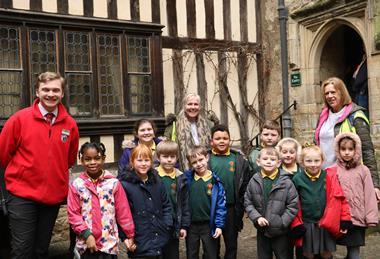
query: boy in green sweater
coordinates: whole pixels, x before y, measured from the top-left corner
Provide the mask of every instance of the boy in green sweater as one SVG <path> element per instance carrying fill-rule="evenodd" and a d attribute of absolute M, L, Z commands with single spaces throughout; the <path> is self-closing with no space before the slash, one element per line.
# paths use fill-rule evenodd
<path fill-rule="evenodd" d="M 186 239 L 186 247 L 187 259 L 199 259 L 199 253 L 200 242 L 201 240 L 204 252 L 204 259 L 217 259 L 217 240 L 220 236 L 224 227 L 226 214 L 225 195 L 223 186 L 219 178 L 212 172 L 208 168 L 208 164 L 209 156 L 205 147 L 196 147 L 188 152 L 187 157 L 192 169 L 185 172 L 188 181 L 189 189 L 189 195 L 191 214 L 191 222 Z"/>
<path fill-rule="evenodd" d="M 212 149 L 209 153 L 209 167 L 221 180 L 225 190 L 227 211 L 225 227 L 223 230 L 223 235 L 225 247 L 224 259 L 237 259 L 237 246 L 238 232 L 243 228 L 244 202 L 244 194 L 248 183 L 252 175 L 249 166 L 248 161 L 237 151 L 230 148 L 230 132 L 226 125 L 216 125 L 211 130 L 211 145 Z M 218 258 L 220 253 L 220 238 L 218 241 Z"/>

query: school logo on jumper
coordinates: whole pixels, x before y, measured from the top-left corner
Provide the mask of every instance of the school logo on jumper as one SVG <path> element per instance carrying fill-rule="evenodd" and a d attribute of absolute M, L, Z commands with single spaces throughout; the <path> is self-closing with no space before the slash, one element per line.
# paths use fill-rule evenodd
<path fill-rule="evenodd" d="M 212 188 L 213 186 L 210 182 L 207 186 L 207 195 L 211 196 L 212 192 Z"/>
<path fill-rule="evenodd" d="M 229 170 L 230 172 L 234 172 L 235 170 L 234 164 L 235 165 L 234 161 L 230 161 L 229 164 Z"/>
<path fill-rule="evenodd" d="M 66 129 L 62 129 L 61 136 L 61 141 L 65 143 L 70 135 L 70 131 Z"/>

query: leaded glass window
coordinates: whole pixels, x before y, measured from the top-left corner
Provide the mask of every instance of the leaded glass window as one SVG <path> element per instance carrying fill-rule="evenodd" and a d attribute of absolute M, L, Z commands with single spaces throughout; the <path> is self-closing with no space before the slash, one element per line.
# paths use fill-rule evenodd
<path fill-rule="evenodd" d="M 30 52 L 30 64 L 32 79 L 31 77 L 32 92 L 32 96 L 34 96 L 35 89 L 34 89 L 37 76 L 41 73 L 48 71 L 57 72 L 57 53 L 56 38 L 56 34 L 54 30 L 49 30 L 34 28 L 29 30 Z"/>
<path fill-rule="evenodd" d="M 123 111 L 122 93 L 121 66 L 120 39 L 120 35 L 106 34 L 97 34 L 98 65 L 99 95 L 100 115 L 122 115 Z"/>
<path fill-rule="evenodd" d="M 22 74 L 20 52 L 19 35 L 19 31 L 17 27 L 7 26 L 0 26 L 0 118 L 7 118 L 20 109 L 21 105 Z"/>
<path fill-rule="evenodd" d="M 74 116 L 93 116 L 93 104 L 94 102 L 92 85 L 92 73 L 90 47 L 90 36 L 88 32 L 79 32 L 67 31 L 65 34 L 65 67 L 67 83 L 67 88 L 66 92 L 68 95 L 68 101 L 67 105 L 70 113 Z"/>
<path fill-rule="evenodd" d="M 151 78 L 149 48 L 149 38 L 147 37 L 129 36 L 127 41 L 128 43 L 128 69 L 129 87 L 130 109 L 132 114 L 147 114 L 152 112 L 152 99 Z"/>

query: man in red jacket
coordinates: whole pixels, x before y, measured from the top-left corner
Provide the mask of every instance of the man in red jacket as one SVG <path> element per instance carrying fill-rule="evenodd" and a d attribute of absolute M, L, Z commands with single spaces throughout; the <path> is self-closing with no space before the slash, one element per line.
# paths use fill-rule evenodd
<path fill-rule="evenodd" d="M 47 258 L 48 249 L 53 229 L 60 205 L 66 198 L 68 190 L 69 168 L 75 164 L 78 148 L 79 134 L 75 120 L 68 114 L 61 102 L 64 95 L 64 89 L 65 81 L 58 73 L 46 72 L 39 75 L 36 85 L 36 94 L 37 98 L 31 107 L 20 110 L 8 119 L 3 128 L 0 137 L 0 164 L 5 170 L 5 177 L 6 187 L 9 193 L 7 203 L 9 215 L 9 222 L 12 239 L 12 248 L 11 255 L 13 259 L 24 258 Z"/>

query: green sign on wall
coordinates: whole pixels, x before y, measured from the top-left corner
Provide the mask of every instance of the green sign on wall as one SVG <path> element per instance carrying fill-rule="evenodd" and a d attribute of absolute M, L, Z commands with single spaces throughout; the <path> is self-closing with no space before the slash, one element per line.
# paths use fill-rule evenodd
<path fill-rule="evenodd" d="M 296 72 L 291 73 L 290 78 L 292 88 L 293 87 L 301 86 L 301 73 L 298 71 Z"/>

